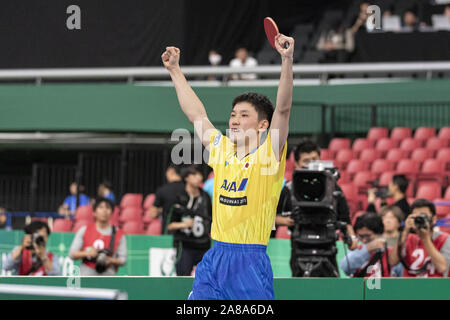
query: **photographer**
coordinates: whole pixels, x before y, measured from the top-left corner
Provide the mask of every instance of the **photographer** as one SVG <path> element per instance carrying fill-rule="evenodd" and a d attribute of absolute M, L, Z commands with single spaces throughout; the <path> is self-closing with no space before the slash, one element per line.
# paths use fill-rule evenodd
<path fill-rule="evenodd" d="M 406 199 L 406 193 L 409 183 L 409 181 L 403 173 L 398 175 L 394 175 L 392 180 L 388 187 L 388 193 L 386 196 L 392 197 L 396 203 L 393 204 L 401 209 L 405 218 L 410 214 L 411 210 L 410 206 Z M 375 203 L 377 196 L 376 192 L 377 190 L 376 188 L 372 188 L 368 190 L 368 200 L 369 204 L 366 210 L 368 212 L 377 212 L 375 205 Z M 382 206 L 386 205 L 385 199 L 382 199 Z"/>
<path fill-rule="evenodd" d="M 210 247 L 210 232 L 212 217 L 212 209 L 211 200 L 208 194 L 200 188 L 203 181 L 203 176 L 200 170 L 195 166 L 190 166 L 181 170 L 182 179 L 185 183 L 185 189 L 183 193 L 178 196 L 169 220 L 168 230 L 174 233 L 174 245 L 177 249 L 177 255 L 176 272 L 178 276 L 190 276 L 194 267 L 202 260 L 203 256 Z"/>
<path fill-rule="evenodd" d="M 111 276 L 116 274 L 119 267 L 125 265 L 127 256 L 126 239 L 122 230 L 118 229 L 110 224 L 110 219 L 115 205 L 109 199 L 103 198 L 97 198 L 94 207 L 94 216 L 96 222 L 80 228 L 76 234 L 72 243 L 69 253 L 70 258 L 74 260 L 83 259 L 80 269 L 80 275 L 85 276 L 95 276 L 104 275 Z"/>
<path fill-rule="evenodd" d="M 382 218 L 375 213 L 369 212 L 358 217 L 355 223 L 354 228 L 358 238 L 362 244 L 356 249 L 349 252 L 340 262 L 341 269 L 348 275 L 354 277 L 364 277 L 371 276 L 380 277 L 401 276 L 401 263 L 391 270 L 388 260 L 388 254 L 391 249 L 387 247 L 386 241 L 383 237 L 384 228 Z"/>
<path fill-rule="evenodd" d="M 4 270 L 8 271 L 11 270 L 17 275 L 26 276 L 44 276 L 49 275 L 53 276 L 60 275 L 60 268 L 57 256 L 46 250 L 46 245 L 51 232 L 47 224 L 41 221 L 34 221 L 25 227 L 25 235 L 22 240 L 22 244 L 9 253 L 3 266 Z"/>
<path fill-rule="evenodd" d="M 433 231 L 434 224 L 436 223 L 436 210 L 433 203 L 424 199 L 417 199 L 411 206 L 412 211 L 406 220 L 404 230 L 401 236 L 398 246 L 394 246 L 389 255 L 389 262 L 391 266 L 401 262 L 405 266 L 404 277 L 448 277 L 450 261 L 450 241 L 449 234 L 438 231 Z"/>
<path fill-rule="evenodd" d="M 305 139 L 297 145 L 294 151 L 295 165 L 295 170 L 307 168 L 309 163 L 313 161 L 320 161 L 320 149 L 317 144 L 310 140 Z M 292 184 L 288 182 L 281 192 L 277 210 L 277 215 L 275 221 L 276 225 L 292 227 L 294 226 L 294 220 L 288 216 L 283 216 L 283 212 L 292 212 L 291 193 L 289 188 Z M 353 239 L 350 249 L 352 250 L 357 247 L 357 240 L 351 223 L 348 204 L 344 195 L 340 187 L 336 183 L 336 189 L 340 192 L 337 198 L 337 208 L 338 220 L 347 223 L 347 232 Z"/>

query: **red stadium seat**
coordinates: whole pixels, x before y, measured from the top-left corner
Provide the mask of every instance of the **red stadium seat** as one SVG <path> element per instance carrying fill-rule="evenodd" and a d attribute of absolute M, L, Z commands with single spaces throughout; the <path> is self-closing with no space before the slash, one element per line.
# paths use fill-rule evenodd
<path fill-rule="evenodd" d="M 294 152 L 291 152 L 290 156 L 286 159 L 285 174 L 284 176 L 287 182 L 292 180 L 292 174 L 295 167 L 295 161 Z"/>
<path fill-rule="evenodd" d="M 389 171 L 391 172 L 385 172 L 380 175 L 379 180 L 379 184 L 382 186 L 388 186 L 392 181 L 393 176 L 396 174 L 394 171 Z"/>
<path fill-rule="evenodd" d="M 395 170 L 394 169 L 395 163 L 389 160 L 381 159 L 376 159 L 372 164 L 371 168 L 371 172 L 374 173 L 378 178 L 382 173 L 386 172 Z"/>
<path fill-rule="evenodd" d="M 333 160 L 332 152 L 330 150 L 326 149 L 321 149 L 320 158 L 320 159 L 325 161 L 326 160 Z"/>
<path fill-rule="evenodd" d="M 398 140 L 402 140 L 408 138 L 410 138 L 412 135 L 412 129 L 408 127 L 396 127 L 392 129 L 390 136 L 391 139 Z"/>
<path fill-rule="evenodd" d="M 72 232 L 72 229 L 73 221 L 69 219 L 64 219 L 60 218 L 62 219 L 55 219 L 53 223 L 53 228 L 52 232 Z"/>
<path fill-rule="evenodd" d="M 353 150 L 349 149 L 342 149 L 344 150 L 339 150 L 336 155 L 335 160 L 336 160 L 335 165 L 345 170 L 345 169 L 347 165 L 351 160 L 355 159 L 355 154 Z"/>
<path fill-rule="evenodd" d="M 133 221 L 128 221 L 123 225 L 122 229 L 125 234 L 143 234 L 144 230 L 143 231 L 143 226 L 141 222 Z"/>
<path fill-rule="evenodd" d="M 429 149 L 429 150 L 433 151 L 433 154 L 442 149 L 447 147 L 447 140 L 436 137 L 432 137 L 426 141 L 425 148 Z"/>
<path fill-rule="evenodd" d="M 142 208 L 141 207 L 143 199 L 143 195 L 141 194 L 126 193 L 122 198 L 120 205 L 121 208 L 132 207 Z"/>
<path fill-rule="evenodd" d="M 151 223 L 148 226 L 146 230 L 146 234 L 149 235 L 161 235 L 161 227 L 162 223 L 160 218 L 156 218 L 158 219 L 153 219 Z"/>
<path fill-rule="evenodd" d="M 433 201 L 435 204 L 436 210 L 436 214 L 438 218 L 438 219 L 444 217 L 448 215 L 450 215 L 450 205 L 438 204 L 440 202 L 447 202 L 449 201 L 442 198 L 437 198 Z"/>
<path fill-rule="evenodd" d="M 372 172 L 368 171 L 363 171 L 356 173 L 353 179 L 353 183 L 357 189 L 359 194 L 366 194 L 367 190 L 370 186 L 368 182 L 368 181 L 372 181 L 375 179 L 375 175 Z"/>
<path fill-rule="evenodd" d="M 112 216 L 110 220 L 110 223 L 115 226 L 118 227 L 119 225 L 120 207 L 119 206 L 115 206 L 114 209 Z"/>
<path fill-rule="evenodd" d="M 351 143 L 350 139 L 346 138 L 332 138 L 330 142 L 328 148 L 332 153 L 333 156 L 335 156 L 338 151 L 341 150 L 346 149 L 350 149 Z"/>
<path fill-rule="evenodd" d="M 448 141 L 450 141 L 450 127 L 442 127 L 439 131 L 438 135 L 437 136 L 442 139 L 444 139 Z"/>
<path fill-rule="evenodd" d="M 339 185 L 347 201 L 349 206 L 350 212 L 354 212 L 357 210 L 359 203 L 359 199 L 357 189 L 353 183 L 343 183 Z"/>
<path fill-rule="evenodd" d="M 423 164 L 420 172 L 417 177 L 418 181 L 428 180 L 432 180 L 436 181 L 440 184 L 442 185 L 446 185 L 447 183 L 447 178 L 445 174 L 445 164 L 443 161 L 435 159 L 427 159 Z"/>
<path fill-rule="evenodd" d="M 448 186 L 444 195 L 444 199 L 447 201 L 450 201 L 450 186 Z"/>
<path fill-rule="evenodd" d="M 387 161 L 388 160 L 395 162 L 393 163 L 398 163 L 400 160 L 408 158 L 407 157 L 407 152 L 404 150 L 397 148 L 395 148 L 388 151 L 385 157 Z"/>
<path fill-rule="evenodd" d="M 87 206 L 80 206 L 76 209 L 75 216 L 75 220 L 94 220 L 94 213 L 93 208 L 89 205 L 85 205 Z"/>
<path fill-rule="evenodd" d="M 422 147 L 422 143 L 421 141 L 414 138 L 406 138 L 400 142 L 400 144 L 399 148 L 408 152 L 408 156 L 414 150 Z"/>
<path fill-rule="evenodd" d="M 367 171 L 369 168 L 369 163 L 361 160 L 354 159 L 349 162 L 346 169 L 347 173 L 350 175 L 350 179 L 353 179 L 354 175 L 359 172 L 363 171 Z"/>
<path fill-rule="evenodd" d="M 374 140 L 370 140 L 366 138 L 359 138 L 355 139 L 352 145 L 352 150 L 355 151 L 358 156 L 359 156 L 362 151 L 366 149 L 371 149 L 374 147 L 375 143 L 375 141 Z"/>
<path fill-rule="evenodd" d="M 419 148 L 414 150 L 413 150 L 410 157 L 413 160 L 415 160 L 421 163 L 422 163 L 433 156 L 433 152 L 431 150 L 424 148 Z"/>
<path fill-rule="evenodd" d="M 437 198 L 441 198 L 441 185 L 435 182 L 427 182 L 429 183 L 424 183 L 419 186 L 417 191 L 416 194 L 416 198 L 421 198 L 426 199 L 430 201 L 432 201 Z"/>
<path fill-rule="evenodd" d="M 145 210 L 151 208 L 155 199 L 155 194 L 153 193 L 146 195 L 143 206 L 144 211 Z"/>
<path fill-rule="evenodd" d="M 417 128 L 414 134 L 414 138 L 420 140 L 426 140 L 436 135 L 436 129 L 433 127 L 420 127 L 418 128 Z"/>
<path fill-rule="evenodd" d="M 449 180 L 450 178 L 450 148 L 446 148 L 438 151 L 436 155 L 436 159 L 444 162 L 445 170 L 445 174 Z"/>
<path fill-rule="evenodd" d="M 373 163 L 375 160 L 380 159 L 381 159 L 381 153 L 379 150 L 373 149 L 363 149 L 359 155 L 359 159 L 364 161 L 366 162 Z"/>
<path fill-rule="evenodd" d="M 143 217 L 142 216 L 142 209 L 133 207 L 127 207 L 129 208 L 122 209 L 122 210 L 119 217 L 119 222 L 122 223 L 129 221 L 143 222 L 142 221 Z"/>
<path fill-rule="evenodd" d="M 389 134 L 389 132 L 388 128 L 382 127 L 374 127 L 370 128 L 367 134 L 367 139 L 372 140 L 379 140 L 383 138 L 387 138 Z"/>
<path fill-rule="evenodd" d="M 393 140 L 389 138 L 382 138 L 376 142 L 375 148 L 378 150 L 380 150 L 383 154 L 384 155 L 390 150 L 398 147 L 398 141 Z"/>
<path fill-rule="evenodd" d="M 403 174 L 413 176 L 415 177 L 418 174 L 419 170 L 419 162 L 409 159 L 403 159 L 399 161 L 397 165 L 396 170 L 398 174 Z"/>
<path fill-rule="evenodd" d="M 275 234 L 275 238 L 280 239 L 290 239 L 291 237 L 289 230 L 287 226 L 278 226 Z"/>
<path fill-rule="evenodd" d="M 79 220 L 75 222 L 73 226 L 72 232 L 77 232 L 81 227 L 86 226 L 92 223 L 92 221 L 88 220 Z"/>

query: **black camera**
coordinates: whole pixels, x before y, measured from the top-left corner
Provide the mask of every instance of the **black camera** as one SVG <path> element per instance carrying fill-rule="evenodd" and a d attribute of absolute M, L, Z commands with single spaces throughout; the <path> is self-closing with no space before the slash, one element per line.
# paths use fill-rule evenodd
<path fill-rule="evenodd" d="M 378 180 L 374 180 L 372 181 L 367 181 L 367 182 L 371 187 L 372 188 L 376 189 L 375 194 L 376 197 L 378 198 L 385 199 L 389 197 L 389 190 L 387 186 L 383 186 L 379 185 L 379 181 Z"/>
<path fill-rule="evenodd" d="M 28 247 L 26 249 L 30 250 L 34 250 L 34 248 L 33 243 L 34 243 L 38 246 L 43 246 L 45 245 L 45 241 L 43 236 L 41 234 L 37 233 L 33 233 L 32 235 L 31 233 L 31 240 L 32 244 Z"/>
<path fill-rule="evenodd" d="M 339 273 L 336 260 L 338 233 L 338 229 L 343 233 L 345 242 L 351 245 L 351 240 L 346 231 L 346 223 L 338 221 L 337 206 L 337 197 L 343 195 L 337 188 L 337 181 L 340 176 L 339 171 L 334 167 L 332 162 L 318 161 L 309 163 L 308 168 L 294 171 L 292 183 L 289 187 L 291 191 L 292 211 L 291 215 L 294 221 L 294 225 L 292 233 L 292 254 L 291 265 L 294 277 L 338 277 Z"/>
<path fill-rule="evenodd" d="M 429 216 L 425 213 L 420 213 L 418 216 L 414 217 L 414 223 L 416 228 L 419 229 L 427 229 L 427 228 L 430 223 L 431 226 L 432 221 Z"/>
<path fill-rule="evenodd" d="M 107 257 L 112 255 L 110 251 L 106 249 L 104 249 L 99 251 L 95 261 L 95 268 L 98 273 L 102 273 L 106 271 L 107 269 Z"/>

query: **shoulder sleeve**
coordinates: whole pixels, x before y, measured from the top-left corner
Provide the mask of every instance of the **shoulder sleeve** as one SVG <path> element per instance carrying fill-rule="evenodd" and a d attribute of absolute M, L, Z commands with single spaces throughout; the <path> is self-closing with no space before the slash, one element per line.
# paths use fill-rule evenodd
<path fill-rule="evenodd" d="M 228 147 L 229 147 L 229 142 L 227 141 L 227 137 L 222 135 L 222 133 L 216 129 L 215 129 L 211 131 L 209 143 L 209 154 L 208 165 L 212 168 L 214 169 L 217 164 L 221 161 L 222 157 L 221 155 L 226 152 Z"/>
<path fill-rule="evenodd" d="M 84 234 L 87 228 L 86 226 L 82 226 L 76 233 L 70 248 L 69 251 L 69 256 L 72 260 L 73 258 L 73 253 L 77 251 L 80 251 L 83 247 L 83 241 Z"/>

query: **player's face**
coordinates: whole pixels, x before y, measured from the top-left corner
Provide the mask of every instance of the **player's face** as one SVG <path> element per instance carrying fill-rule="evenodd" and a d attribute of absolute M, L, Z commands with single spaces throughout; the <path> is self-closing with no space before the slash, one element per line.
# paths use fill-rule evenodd
<path fill-rule="evenodd" d="M 316 151 L 312 151 L 314 152 L 306 153 L 301 153 L 300 156 L 299 160 L 296 163 L 297 168 L 306 168 L 310 162 L 315 161 L 319 161 L 320 159 L 319 153 Z"/>
<path fill-rule="evenodd" d="M 109 205 L 106 204 L 108 203 L 102 202 L 97 207 L 94 213 L 95 217 L 96 220 L 100 222 L 108 222 L 112 214 L 112 210 Z"/>
<path fill-rule="evenodd" d="M 259 130 L 263 130 L 267 128 L 268 124 L 267 120 L 258 121 L 258 114 L 255 109 L 253 105 L 247 102 L 238 102 L 234 107 L 231 113 L 229 121 L 229 137 L 234 143 L 241 142 L 253 142 L 253 139 L 258 139 L 259 134 Z"/>
<path fill-rule="evenodd" d="M 372 231 L 365 227 L 362 228 L 357 230 L 356 233 L 357 237 L 365 244 L 366 244 L 376 239 L 376 234 Z"/>

